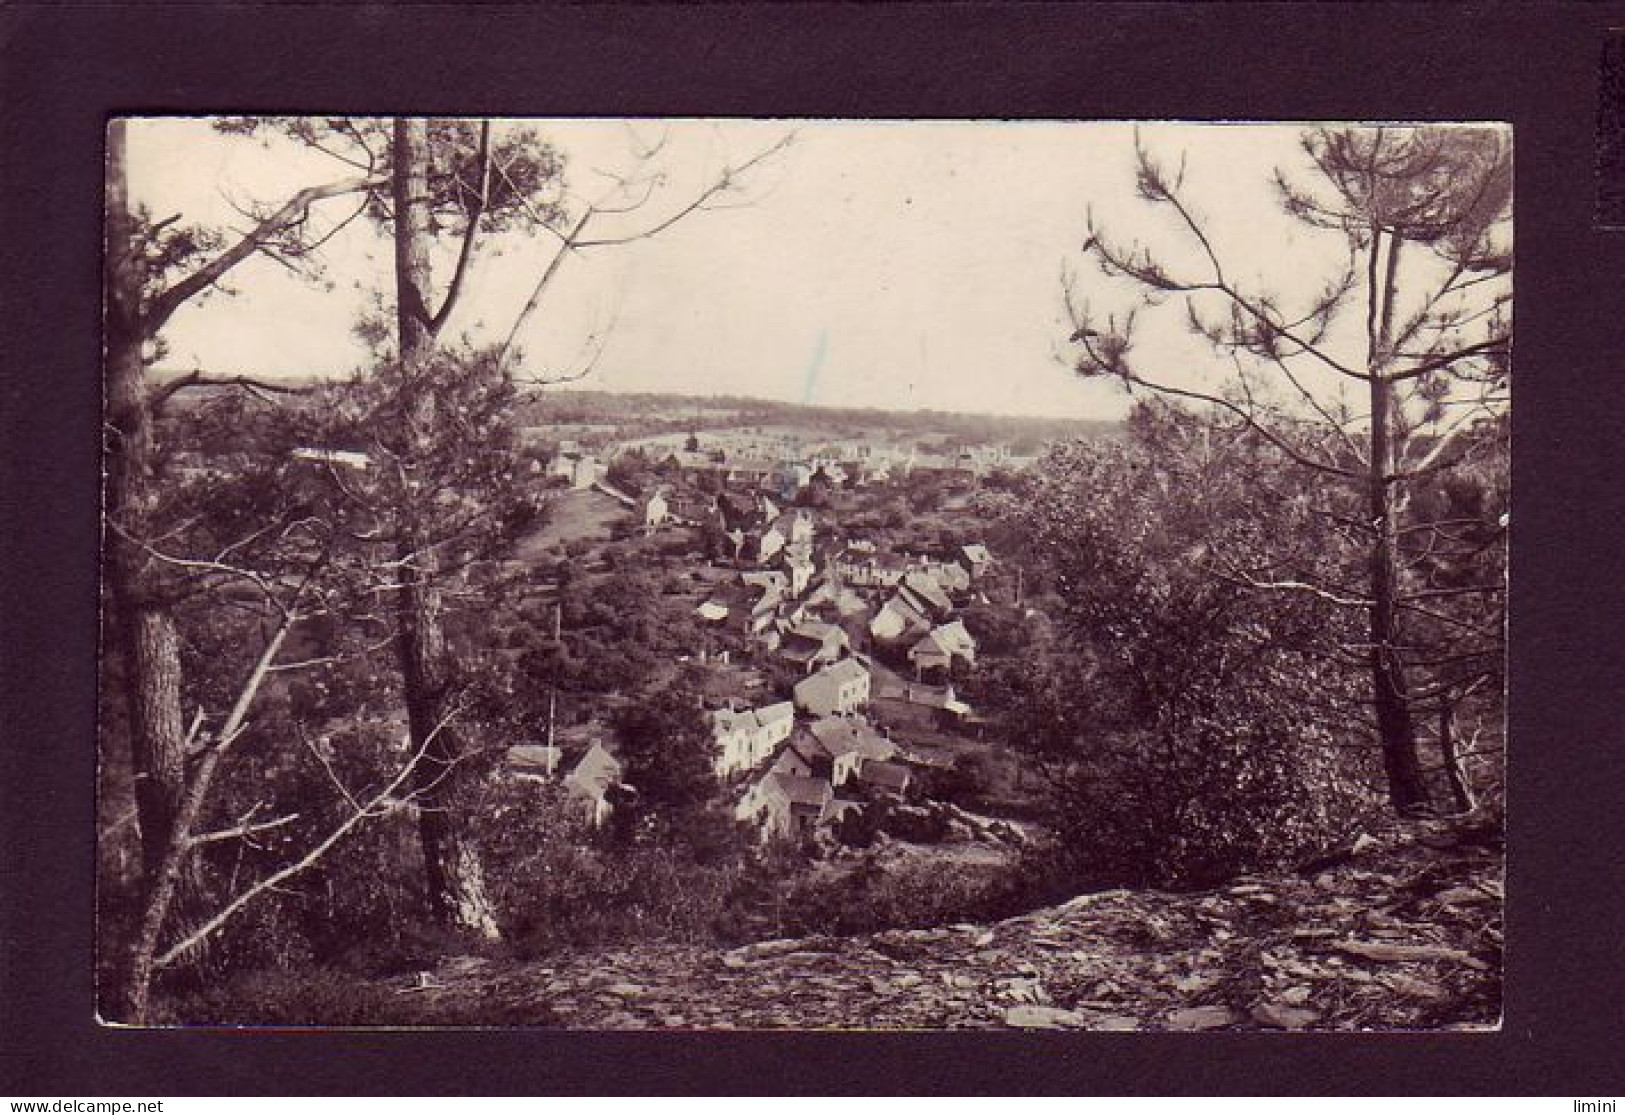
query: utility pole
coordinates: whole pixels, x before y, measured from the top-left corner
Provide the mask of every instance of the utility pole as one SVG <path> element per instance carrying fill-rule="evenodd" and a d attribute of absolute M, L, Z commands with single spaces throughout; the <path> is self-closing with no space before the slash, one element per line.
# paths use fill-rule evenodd
<path fill-rule="evenodd" d="M 547 773 L 550 778 L 556 773 L 559 756 L 556 746 L 556 735 L 555 731 L 556 715 L 556 688 L 550 691 L 547 736 Z"/>

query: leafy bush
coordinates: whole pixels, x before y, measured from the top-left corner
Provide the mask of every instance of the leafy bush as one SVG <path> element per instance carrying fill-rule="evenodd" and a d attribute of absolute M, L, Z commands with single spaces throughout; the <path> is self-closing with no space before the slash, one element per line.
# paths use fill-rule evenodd
<path fill-rule="evenodd" d="M 787 935 L 827 934 L 842 935 L 876 932 L 894 928 L 916 928 L 970 921 L 992 921 L 1032 907 L 1027 876 L 1004 867 L 993 868 L 943 863 L 933 857 L 917 863 L 883 861 L 878 853 L 871 852 L 854 868 L 840 874 L 812 873 L 791 884 L 782 903 L 782 932 Z"/>
<path fill-rule="evenodd" d="M 1244 870 L 1284 863 L 1334 842 L 1371 802 L 1371 758 L 1359 747 L 1360 676 L 1335 660 L 1331 649 L 1340 635 L 1356 642 L 1351 616 L 1313 594 L 1255 592 L 1212 558 L 1311 565 L 1334 548 L 1319 539 L 1326 529 L 1302 495 L 1258 489 L 1243 446 L 1232 459 L 1203 456 L 1154 423 L 1135 444 L 1059 446 L 1006 505 L 1008 518 L 1030 538 L 1027 553 L 1054 587 L 1052 627 L 1017 657 L 992 665 L 976 688 L 1007 742 L 1044 767 L 1052 787 L 1048 819 L 1057 839 L 1048 852 L 1079 885 L 1202 885 Z"/>

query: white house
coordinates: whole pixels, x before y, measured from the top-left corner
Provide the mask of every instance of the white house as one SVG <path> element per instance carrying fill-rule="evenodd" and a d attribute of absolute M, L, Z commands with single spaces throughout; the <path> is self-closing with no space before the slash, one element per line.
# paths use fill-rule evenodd
<path fill-rule="evenodd" d="M 944 620 L 953 612 L 953 604 L 938 580 L 923 570 L 916 570 L 905 574 L 901 588 L 915 597 L 911 602 L 924 605 L 926 611 L 936 620 Z"/>
<path fill-rule="evenodd" d="M 795 705 L 814 716 L 846 715 L 855 712 L 867 704 L 870 696 L 871 678 L 869 672 L 856 659 L 847 658 L 824 668 L 797 683 L 794 688 Z"/>
<path fill-rule="evenodd" d="M 717 710 L 712 717 L 713 734 L 717 747 L 715 765 L 718 775 L 725 775 L 757 766 L 769 757 L 778 744 L 789 737 L 794 725 L 794 708 L 792 702 L 780 702 L 754 710 Z"/>
<path fill-rule="evenodd" d="M 669 517 L 669 504 L 663 492 L 657 489 L 642 501 L 640 508 L 643 526 L 650 528 L 656 527 L 666 522 Z"/>
<path fill-rule="evenodd" d="M 763 839 L 792 839 L 809 835 L 822 820 L 826 809 L 833 797 L 833 789 L 826 780 L 776 772 L 770 772 L 753 785 L 736 808 L 735 815 L 740 820 L 761 819 Z"/>
<path fill-rule="evenodd" d="M 892 759 L 897 753 L 897 746 L 879 733 L 864 720 L 852 717 L 829 717 L 816 720 L 808 726 L 808 730 L 832 759 L 831 783 L 837 788 L 862 773 L 865 764 L 872 761 L 881 762 Z"/>
<path fill-rule="evenodd" d="M 917 671 L 934 670 L 950 670 L 956 658 L 963 660 L 967 665 L 975 665 L 976 642 L 960 619 L 951 623 L 939 626 L 933 629 L 910 648 L 908 656 Z"/>
<path fill-rule="evenodd" d="M 620 762 L 596 741 L 562 782 L 572 796 L 586 805 L 590 822 L 596 827 L 602 825 L 613 809 L 608 797 L 610 790 L 620 784 L 622 769 Z"/>
<path fill-rule="evenodd" d="M 959 551 L 959 562 L 973 578 L 979 577 L 987 571 L 993 563 L 993 556 L 987 547 L 980 543 L 971 543 L 961 547 Z"/>
<path fill-rule="evenodd" d="M 805 619 L 789 626 L 782 636 L 779 654 L 809 671 L 836 661 L 850 648 L 850 639 L 844 630 L 838 626 L 815 620 Z"/>
<path fill-rule="evenodd" d="M 910 594 L 899 590 L 876 614 L 870 621 L 869 629 L 872 636 L 877 642 L 890 643 L 918 637 L 931 629 L 931 622 L 924 607 L 916 604 Z"/>

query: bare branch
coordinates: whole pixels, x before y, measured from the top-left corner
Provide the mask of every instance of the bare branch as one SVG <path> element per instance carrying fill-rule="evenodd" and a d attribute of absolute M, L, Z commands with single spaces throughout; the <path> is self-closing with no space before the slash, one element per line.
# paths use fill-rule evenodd
<path fill-rule="evenodd" d="M 490 143 L 491 120 L 483 119 L 480 124 L 480 136 L 477 156 L 480 168 L 480 187 L 467 214 L 467 222 L 454 271 L 440 309 L 432 316 L 426 327 L 431 337 L 437 338 L 460 298 L 467 270 L 474 252 L 480 222 L 489 203 L 492 171 L 492 161 Z"/>
<path fill-rule="evenodd" d="M 238 825 L 230 828 L 189 837 L 188 842 L 192 847 L 212 842 L 243 838 L 286 825 L 298 819 L 300 815 L 296 813 L 283 816 L 270 821 Z"/>
<path fill-rule="evenodd" d="M 256 899 L 313 866 L 362 821 L 386 815 L 408 804 L 403 800 L 390 800 L 412 775 L 429 747 L 459 710 L 454 709 L 441 719 L 426 736 L 423 743 L 390 782 L 349 815 L 301 858 L 265 877 L 238 895 L 188 935 L 174 944 L 154 961 L 157 968 L 167 967 L 199 945 Z"/>
<path fill-rule="evenodd" d="M 348 179 L 300 190 L 281 207 L 260 222 L 234 245 L 187 277 L 158 294 L 147 308 L 142 321 L 143 336 L 150 339 L 156 335 L 180 306 L 213 283 L 279 233 L 306 218 L 311 205 L 321 200 L 374 189 L 388 184 L 388 180 L 371 176 Z"/>
<path fill-rule="evenodd" d="M 290 395 L 310 393 L 313 389 L 311 385 L 282 383 L 242 375 L 222 376 L 210 375 L 199 369 L 184 374 L 154 390 L 151 397 L 151 405 L 155 410 L 160 408 L 171 398 L 182 390 L 195 387 L 237 387 Z"/>
<path fill-rule="evenodd" d="M 577 221 L 543 272 L 513 323 L 498 353 L 497 363 L 499 371 L 506 371 L 511 361 L 517 336 L 538 307 L 547 288 L 557 273 L 573 244 L 574 237 L 584 230 L 594 214 L 590 208 Z"/>
<path fill-rule="evenodd" d="M 666 218 L 645 229 L 624 235 L 593 240 L 572 240 L 571 246 L 579 250 L 601 247 L 622 245 L 640 240 L 653 238 L 694 212 L 706 210 L 713 199 L 734 189 L 742 176 L 788 147 L 794 139 L 794 133 L 789 133 L 741 163 L 727 167 L 706 187 L 687 204 Z"/>

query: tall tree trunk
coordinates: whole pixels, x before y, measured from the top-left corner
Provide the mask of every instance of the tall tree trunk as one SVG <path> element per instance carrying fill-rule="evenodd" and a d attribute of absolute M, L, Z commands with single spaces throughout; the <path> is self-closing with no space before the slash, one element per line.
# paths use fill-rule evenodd
<path fill-rule="evenodd" d="M 105 389 L 104 516 L 110 526 L 104 533 L 104 572 L 108 613 L 103 624 L 110 652 L 118 658 L 124 694 L 142 856 L 144 889 L 150 890 L 161 868 L 186 791 L 185 736 L 182 708 L 179 639 L 173 615 L 155 584 L 151 565 L 136 541 L 147 536 L 156 493 L 152 416 L 145 375 L 141 305 L 142 276 L 130 249 L 134 229 L 127 194 L 125 121 L 113 119 L 108 128 L 104 332 Z M 195 907 L 198 883 L 194 869 L 177 879 L 177 915 L 186 918 Z"/>
<path fill-rule="evenodd" d="M 406 583 L 397 611 L 398 639 L 412 747 L 424 751 L 414 779 L 427 892 L 432 910 L 447 924 L 493 939 L 499 936 L 478 853 L 468 834 L 464 809 L 465 743 L 451 716 L 450 669 L 445 637 L 438 557 L 411 528 L 401 540 L 402 575 Z M 394 167 L 395 257 L 399 353 L 403 368 L 403 410 L 411 438 L 418 447 L 426 447 L 436 422 L 434 393 L 421 388 L 415 372 L 433 349 L 428 298 L 430 282 L 426 120 L 399 118 L 394 123 Z M 404 508 L 404 519 L 410 523 L 414 509 Z"/>
<path fill-rule="evenodd" d="M 1418 757 L 1417 736 L 1401 654 L 1397 616 L 1397 540 L 1392 473 L 1397 459 L 1392 429 L 1394 399 L 1385 371 L 1387 339 L 1391 323 L 1399 240 L 1390 233 L 1387 266 L 1379 282 L 1379 258 L 1384 237 L 1380 228 L 1372 226 L 1368 273 L 1368 372 L 1370 379 L 1371 422 L 1368 486 L 1369 516 L 1374 533 L 1369 558 L 1370 605 L 1368 657 L 1376 722 L 1392 806 L 1401 814 L 1412 813 L 1430 804 Z"/>

